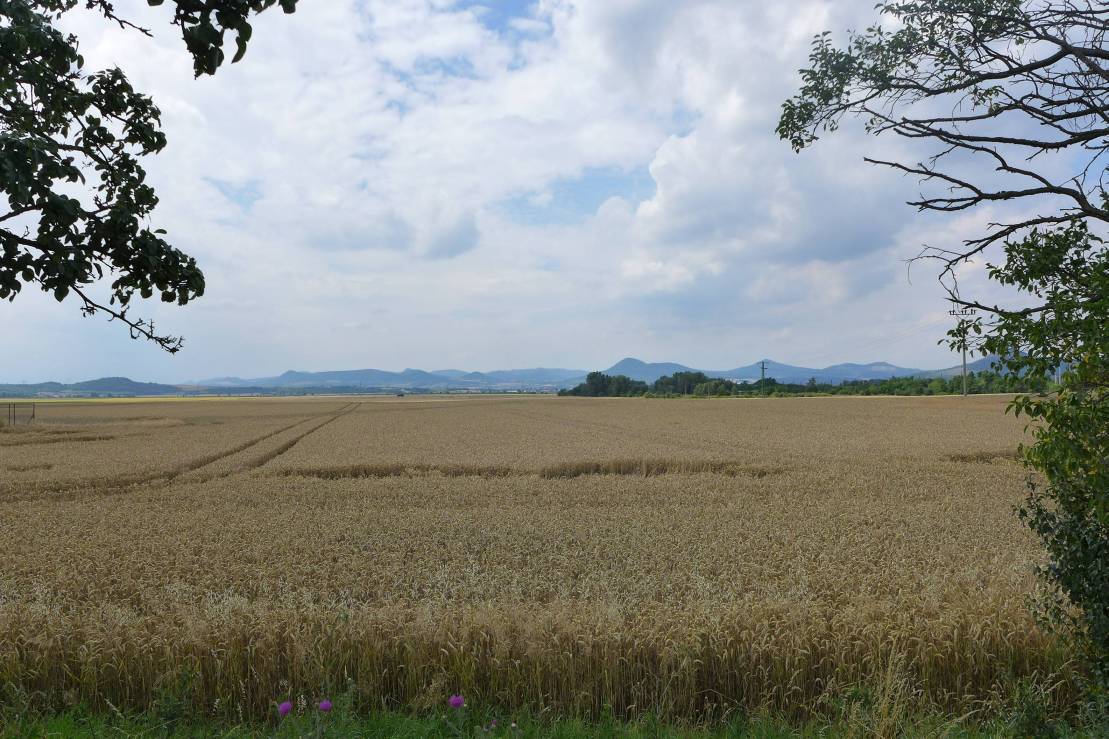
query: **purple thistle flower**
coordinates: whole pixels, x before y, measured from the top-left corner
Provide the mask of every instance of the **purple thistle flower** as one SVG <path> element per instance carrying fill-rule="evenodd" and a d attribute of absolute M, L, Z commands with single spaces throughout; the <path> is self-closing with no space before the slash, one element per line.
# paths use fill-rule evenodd
<path fill-rule="evenodd" d="M 460 694 L 457 694 L 449 696 L 448 703 L 451 708 L 457 709 L 461 709 L 465 705 L 465 701 L 464 697 Z"/>
<path fill-rule="evenodd" d="M 319 710 L 326 713 L 330 711 L 332 707 L 331 701 L 327 699 L 323 699 L 318 705 Z"/>
<path fill-rule="evenodd" d="M 280 717 L 284 717 L 290 713 L 293 707 L 291 701 L 286 701 L 279 704 L 278 708 L 278 712 Z"/>

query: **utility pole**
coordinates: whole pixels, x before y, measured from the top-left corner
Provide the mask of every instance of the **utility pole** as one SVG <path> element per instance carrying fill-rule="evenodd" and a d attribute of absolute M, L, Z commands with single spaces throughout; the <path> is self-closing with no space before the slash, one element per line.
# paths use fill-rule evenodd
<path fill-rule="evenodd" d="M 766 368 L 766 361 L 764 360 L 760 362 L 761 383 L 765 386 Z"/>
<path fill-rule="evenodd" d="M 962 352 L 962 376 L 963 396 L 968 397 L 967 376 L 967 371 L 966 348 L 964 345 Z"/>
<path fill-rule="evenodd" d="M 964 397 L 968 397 L 967 362 L 967 356 L 966 341 L 964 337 L 962 349 L 962 393 Z M 964 307 L 960 309 L 954 308 L 949 311 L 949 314 L 962 320 L 972 315 L 976 315 L 976 310 L 968 307 Z"/>

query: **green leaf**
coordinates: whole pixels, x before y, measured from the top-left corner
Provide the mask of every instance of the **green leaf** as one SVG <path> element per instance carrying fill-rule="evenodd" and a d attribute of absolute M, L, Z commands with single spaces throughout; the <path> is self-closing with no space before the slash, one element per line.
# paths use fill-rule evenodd
<path fill-rule="evenodd" d="M 252 29 L 249 23 L 244 20 L 239 25 L 237 29 L 238 33 L 236 39 L 237 51 L 232 60 L 232 63 L 237 63 L 245 55 L 247 48 L 247 44 L 251 37 L 252 33 Z"/>

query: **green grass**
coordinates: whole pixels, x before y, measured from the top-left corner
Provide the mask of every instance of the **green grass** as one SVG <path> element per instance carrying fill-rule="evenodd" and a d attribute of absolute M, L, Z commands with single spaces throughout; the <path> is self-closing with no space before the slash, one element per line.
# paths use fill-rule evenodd
<path fill-rule="evenodd" d="M 890 727 L 883 729 L 855 716 L 836 721 L 791 725 L 768 717 L 740 718 L 716 727 L 686 727 L 660 724 L 649 719 L 631 723 L 609 720 L 593 723 L 521 716 L 517 721 L 488 712 L 451 712 L 421 716 L 383 712 L 365 716 L 352 715 L 337 708 L 326 716 L 310 712 L 261 725 L 182 719 L 165 719 L 149 713 L 136 716 L 94 713 L 78 709 L 51 716 L 0 718 L 0 736 L 27 739 L 42 737 L 163 737 L 167 739 L 202 737 L 252 738 L 335 737 L 392 737 L 417 739 L 427 737 L 553 737 L 557 739 L 609 738 L 630 739 L 650 738 L 719 739 L 726 737 L 754 737 L 768 739 L 780 737 L 852 737 L 889 735 Z M 1021 717 L 980 726 L 968 725 L 950 717 L 929 716 L 899 723 L 893 733 L 900 736 L 971 738 L 984 737 L 1109 737 L 1109 724 L 1086 722 L 1084 726 L 1072 726 L 1059 722 L 1027 724 Z"/>
<path fill-rule="evenodd" d="M 663 723 L 651 716 L 630 721 L 610 715 L 592 721 L 554 716 L 548 713 L 509 712 L 489 705 L 467 706 L 459 711 L 445 706 L 421 713 L 357 708 L 353 689 L 333 694 L 334 704 L 326 714 L 303 698 L 287 717 L 279 717 L 276 702 L 266 721 L 244 720 L 226 712 L 211 716 L 198 716 L 178 688 L 171 687 L 143 713 L 125 714 L 109 703 L 94 709 L 82 704 L 61 711 L 35 705 L 30 696 L 9 696 L 0 702 L 0 739 L 124 737 L 198 738 L 202 737 L 298 739 L 302 737 L 418 738 L 477 737 L 584 739 L 722 739 L 726 737 L 782 738 L 915 737 L 971 739 L 990 737 L 1044 737 L 1048 739 L 1109 739 L 1109 706 L 1103 698 L 1089 697 L 1064 716 L 1053 710 L 1048 694 L 1026 680 L 1001 704 L 960 717 L 940 712 L 915 713 L 906 705 L 874 699 L 866 691 L 851 691 L 829 705 L 826 717 L 804 721 L 767 713 L 730 715 L 710 725 Z"/>

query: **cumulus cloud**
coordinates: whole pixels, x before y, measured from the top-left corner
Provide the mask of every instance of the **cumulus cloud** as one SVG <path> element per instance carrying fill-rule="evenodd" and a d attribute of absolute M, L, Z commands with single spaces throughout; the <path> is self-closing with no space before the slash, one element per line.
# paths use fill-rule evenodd
<path fill-rule="evenodd" d="M 192 80 L 190 61 L 163 9 L 121 0 L 118 12 L 156 31 L 151 40 L 78 10 L 66 17 L 91 68 L 119 65 L 162 109 L 169 147 L 146 165 L 162 200 L 155 217 L 176 245 L 197 257 L 209 278 L 208 295 L 189 308 L 144 305 L 160 324 L 188 336 L 185 352 L 171 359 L 46 298 L 28 297 L 0 309 L 0 333 L 22 340 L 29 350 L 6 366 L 4 379 L 75 378 L 111 373 L 170 380 L 229 374 L 269 374 L 288 368 L 570 365 L 593 369 L 627 353 L 721 368 L 766 355 L 790 361 L 828 352 L 830 361 L 885 359 L 905 364 L 939 365 L 948 359 L 933 345 L 943 328 L 890 346 L 872 345 L 883 334 L 898 335 L 941 305 L 934 284 L 908 285 L 903 262 L 925 240 L 958 238 L 969 223 L 944 231 L 900 204 L 917 184 L 862 163 L 863 153 L 912 158 L 899 142 L 870 139 L 851 127 L 799 156 L 773 134 L 780 103 L 793 91 L 813 33 L 863 26 L 874 17 L 872 3 L 805 0 L 783 4 L 726 0 L 554 0 L 486 5 L 438 0 L 337 0 L 301 4 L 293 17 L 270 11 L 258 19 L 247 57 L 211 78 Z M 650 187 L 630 184 L 643 171 Z"/>
<path fill-rule="evenodd" d="M 440 227 L 432 230 L 427 239 L 425 250 L 430 257 L 447 258 L 456 256 L 472 249 L 477 245 L 479 234 L 475 220 L 472 214 L 462 214 L 451 219 Z"/>

